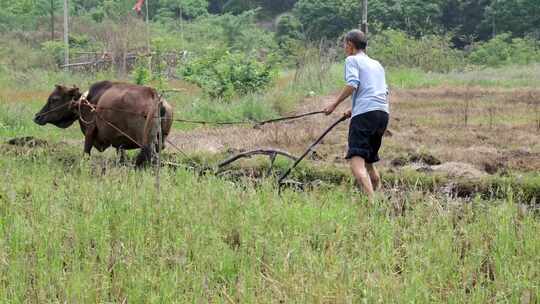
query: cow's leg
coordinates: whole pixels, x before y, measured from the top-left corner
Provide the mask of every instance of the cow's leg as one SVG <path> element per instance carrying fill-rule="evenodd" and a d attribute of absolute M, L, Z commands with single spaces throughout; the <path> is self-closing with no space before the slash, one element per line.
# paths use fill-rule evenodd
<path fill-rule="evenodd" d="M 93 126 L 88 129 L 85 135 L 84 148 L 84 153 L 88 155 L 90 155 L 96 135 L 96 128 Z"/>
<path fill-rule="evenodd" d="M 140 168 L 149 163 L 153 161 L 155 154 L 157 152 L 158 129 L 157 131 L 156 125 L 160 123 L 155 116 L 156 111 L 155 107 L 150 107 L 145 123 L 143 131 L 142 141 L 142 145 L 141 150 L 136 160 L 136 167 Z"/>
<path fill-rule="evenodd" d="M 126 158 L 126 153 L 125 149 L 121 146 L 116 149 L 118 158 L 119 160 L 118 159 L 119 164 L 125 164 L 126 162 L 127 156 Z"/>
<path fill-rule="evenodd" d="M 144 145 L 141 149 L 136 159 L 135 163 L 137 168 L 141 168 L 148 164 L 152 159 L 153 153 L 153 149 L 152 145 Z"/>

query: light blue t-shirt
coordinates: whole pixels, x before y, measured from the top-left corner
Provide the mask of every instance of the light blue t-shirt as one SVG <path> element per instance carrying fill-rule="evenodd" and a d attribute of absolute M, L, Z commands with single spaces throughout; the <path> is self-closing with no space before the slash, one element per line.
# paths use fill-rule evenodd
<path fill-rule="evenodd" d="M 370 58 L 363 52 L 359 52 L 358 54 L 347 57 L 345 65 L 345 78 L 347 85 L 356 88 L 352 97 L 352 117 L 365 113 L 378 110 L 389 113 L 388 92 L 384 69 L 379 62 Z"/>

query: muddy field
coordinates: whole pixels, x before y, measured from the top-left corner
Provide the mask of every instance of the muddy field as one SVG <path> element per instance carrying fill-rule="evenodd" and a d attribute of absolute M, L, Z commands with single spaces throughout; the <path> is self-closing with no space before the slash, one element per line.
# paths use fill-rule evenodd
<path fill-rule="evenodd" d="M 422 160 L 413 156 L 421 154 L 430 156 L 438 161 L 428 161 L 427 165 L 440 164 L 448 164 L 439 169 L 459 175 L 459 171 L 467 171 L 464 175 L 493 174 L 509 171 L 532 172 L 540 170 L 540 90 L 501 90 L 478 88 L 443 88 L 408 90 L 396 90 L 392 92 L 390 130 L 385 138 L 381 154 L 383 160 L 380 164 L 385 168 L 402 167 Z M 321 115 L 296 121 L 265 126 L 261 128 L 232 127 L 216 128 L 212 127 L 202 128 L 187 132 L 175 132 L 170 136 L 173 143 L 187 153 L 201 151 L 211 153 L 234 153 L 253 149 L 273 147 L 299 154 L 333 122 L 345 108 L 343 106 L 334 115 L 327 117 Z M 317 160 L 344 165 L 343 157 L 346 149 L 348 125 L 344 123 L 329 135 L 317 149 Z M 320 109 L 335 97 L 332 96 L 316 98 L 308 98 L 295 112 L 302 113 Z"/>

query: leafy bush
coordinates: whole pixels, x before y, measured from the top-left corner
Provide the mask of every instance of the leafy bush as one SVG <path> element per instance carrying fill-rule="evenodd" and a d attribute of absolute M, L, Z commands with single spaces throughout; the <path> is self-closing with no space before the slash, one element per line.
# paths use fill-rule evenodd
<path fill-rule="evenodd" d="M 144 59 L 142 60 L 138 60 L 135 68 L 132 73 L 133 82 L 139 85 L 144 85 L 148 83 L 151 79 L 151 74 L 149 70 L 145 64 Z"/>
<path fill-rule="evenodd" d="M 276 37 L 279 42 L 289 39 L 302 39 L 302 25 L 298 19 L 294 15 L 290 14 L 283 14 L 277 19 L 276 26 Z"/>
<path fill-rule="evenodd" d="M 159 3 L 160 7 L 157 13 L 158 15 L 158 19 L 166 20 L 169 19 L 180 19 L 178 18 L 192 19 L 197 17 L 202 16 L 207 14 L 208 2 L 207 0 L 160 0 Z"/>
<path fill-rule="evenodd" d="M 395 67 L 406 67 L 419 68 L 425 71 L 446 72 L 458 68 L 462 63 L 462 52 L 451 47 L 451 37 L 447 36 L 442 36 L 428 35 L 418 39 L 410 36 L 404 32 L 395 30 L 384 30 L 373 37 L 369 42 L 368 52 L 385 65 Z"/>
<path fill-rule="evenodd" d="M 498 35 L 489 41 L 477 44 L 468 57 L 470 63 L 477 65 L 496 67 L 508 64 L 527 64 L 540 61 L 540 46 L 538 42 L 532 39 L 526 38 L 516 38 L 512 39 L 510 34 L 506 33 Z"/>
<path fill-rule="evenodd" d="M 65 47 L 63 42 L 57 41 L 47 41 L 43 43 L 42 44 L 42 50 L 46 53 L 53 58 L 58 65 L 62 64 L 64 61 Z"/>
<path fill-rule="evenodd" d="M 69 36 L 69 40 L 70 48 L 79 48 L 83 49 L 88 47 L 90 43 L 90 38 L 87 36 L 83 34 L 82 35 L 74 34 L 70 34 Z"/>
<path fill-rule="evenodd" d="M 186 80 L 194 83 L 205 91 L 211 97 L 215 98 L 230 99 L 234 94 L 245 95 L 249 93 L 260 91 L 270 85 L 275 75 L 274 68 L 272 63 L 265 63 L 257 60 L 253 57 L 240 53 L 236 53 L 216 51 L 208 55 L 195 60 L 189 63 L 182 69 L 181 73 Z"/>
<path fill-rule="evenodd" d="M 166 47 L 166 41 L 160 38 L 157 38 L 152 41 L 152 48 L 154 53 L 153 58 L 154 56 L 154 66 L 153 70 L 154 70 L 153 80 L 157 81 L 157 87 L 160 91 L 166 87 L 165 80 L 166 76 L 163 74 L 166 72 L 166 68 L 167 64 L 163 57 L 163 54 Z"/>

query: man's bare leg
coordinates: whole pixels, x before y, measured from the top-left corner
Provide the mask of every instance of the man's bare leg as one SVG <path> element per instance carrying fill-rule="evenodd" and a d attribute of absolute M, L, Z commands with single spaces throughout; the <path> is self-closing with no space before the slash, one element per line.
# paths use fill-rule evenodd
<path fill-rule="evenodd" d="M 351 169 L 357 181 L 362 187 L 364 191 L 368 197 L 369 201 L 373 200 L 374 191 L 370 176 L 366 168 L 365 160 L 360 157 L 356 156 L 351 158 L 350 163 Z"/>
<path fill-rule="evenodd" d="M 377 191 L 381 186 L 381 182 L 380 175 L 374 164 L 366 164 L 366 168 L 370 177 L 372 184 L 374 190 Z"/>

